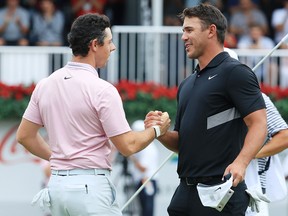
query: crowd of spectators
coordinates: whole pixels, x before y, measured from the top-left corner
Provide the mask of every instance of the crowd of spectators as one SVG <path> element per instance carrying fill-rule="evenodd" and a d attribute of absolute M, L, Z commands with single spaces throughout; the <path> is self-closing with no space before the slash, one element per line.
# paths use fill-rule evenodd
<path fill-rule="evenodd" d="M 91 12 L 94 12 L 102 14 L 107 14 L 111 20 L 111 24 L 123 24 L 123 17 L 124 7 L 126 0 L 0 0 L 0 45 L 16 45 L 25 46 L 29 45 L 42 46 L 60 46 L 67 45 L 66 36 L 74 19 L 80 15 Z"/>
<path fill-rule="evenodd" d="M 212 4 L 222 11 L 222 13 L 226 16 L 228 23 L 228 29 L 224 44 L 225 47 L 239 49 L 272 49 L 288 32 L 288 0 L 207 0 L 164 0 L 164 25 L 179 25 L 179 18 L 177 18 L 175 11 L 180 11 L 187 7 L 193 6 L 200 3 Z M 259 80 L 270 85 L 279 85 L 283 88 L 288 87 L 288 57 L 284 57 L 278 58 L 280 59 L 271 58 L 269 64 L 264 65 L 262 64 L 255 72 Z M 260 56 L 257 56 L 241 60 L 252 68 L 259 62 L 262 57 Z M 281 44 L 280 49 L 288 49 L 288 41 L 286 41 Z M 175 20 L 172 22 L 172 17 Z M 175 14 L 171 13 L 172 10 Z"/>
<path fill-rule="evenodd" d="M 264 35 L 274 41 L 274 43 L 278 43 L 288 32 L 288 0 L 218 0 L 164 0 L 164 25 L 179 25 L 179 20 L 175 17 L 177 11 L 182 11 L 186 7 L 190 7 L 200 3 L 206 3 L 211 4 L 219 8 L 226 17 L 228 21 L 228 26 L 229 26 L 226 39 L 226 46 L 230 48 L 239 48 L 238 43 L 243 36 L 248 37 L 250 34 L 251 27 L 256 25 L 260 28 Z"/>
<path fill-rule="evenodd" d="M 125 25 L 124 17 L 125 15 L 125 6 L 129 0 L 0 0 L 0 45 L 18 45 L 57 46 L 66 45 L 66 36 L 74 19 L 79 15 L 90 12 L 95 12 L 108 15 L 111 20 L 112 25 Z M 242 36 L 249 36 L 251 27 L 256 25 L 262 28 L 263 34 L 272 39 L 276 44 L 288 31 L 288 0 L 191 0 L 164 0 L 163 15 L 163 25 L 182 25 L 177 16 L 185 7 L 190 7 L 200 3 L 207 3 L 212 4 L 219 8 L 226 16 L 229 24 L 225 45 L 230 48 L 238 48 L 238 43 Z M 287 44 L 282 46 L 286 48 Z"/>

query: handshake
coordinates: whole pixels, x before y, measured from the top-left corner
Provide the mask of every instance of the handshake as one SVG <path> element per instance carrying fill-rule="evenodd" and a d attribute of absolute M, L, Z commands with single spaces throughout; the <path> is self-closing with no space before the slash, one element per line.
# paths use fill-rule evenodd
<path fill-rule="evenodd" d="M 146 116 L 145 121 L 144 119 L 145 127 L 146 128 L 153 127 L 155 131 L 155 137 L 157 138 L 160 136 L 164 135 L 167 131 L 169 129 L 171 120 L 170 121 L 169 115 L 167 112 L 155 111 L 150 111 Z"/>

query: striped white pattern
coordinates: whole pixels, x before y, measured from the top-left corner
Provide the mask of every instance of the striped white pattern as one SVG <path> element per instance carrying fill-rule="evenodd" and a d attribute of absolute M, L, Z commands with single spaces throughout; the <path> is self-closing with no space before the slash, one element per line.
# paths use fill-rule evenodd
<path fill-rule="evenodd" d="M 284 129 L 288 128 L 287 124 L 281 116 L 276 108 L 273 103 L 268 96 L 263 93 L 262 94 L 265 102 L 266 108 L 267 118 L 268 140 L 272 138 L 275 134 Z M 258 159 L 258 164 L 260 180 L 262 189 L 264 189 L 264 193 L 265 192 L 266 186 L 266 172 L 269 168 L 269 158 L 271 157 L 264 157 L 266 158 L 262 158 Z"/>
<path fill-rule="evenodd" d="M 213 115 L 207 118 L 207 130 L 220 125 L 226 123 L 235 119 L 240 118 L 240 114 L 236 108 L 234 107 L 229 109 Z"/>

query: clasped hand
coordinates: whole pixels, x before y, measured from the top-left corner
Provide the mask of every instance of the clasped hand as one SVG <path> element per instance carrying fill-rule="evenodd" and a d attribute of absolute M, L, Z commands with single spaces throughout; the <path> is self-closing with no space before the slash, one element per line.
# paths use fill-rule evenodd
<path fill-rule="evenodd" d="M 155 125 L 157 125 L 160 127 L 161 135 L 164 135 L 170 127 L 171 120 L 168 113 L 166 112 L 159 111 L 155 110 L 157 111 L 150 111 L 146 116 L 145 121 L 144 119 L 145 127 L 146 128 L 147 128 L 151 127 Z"/>

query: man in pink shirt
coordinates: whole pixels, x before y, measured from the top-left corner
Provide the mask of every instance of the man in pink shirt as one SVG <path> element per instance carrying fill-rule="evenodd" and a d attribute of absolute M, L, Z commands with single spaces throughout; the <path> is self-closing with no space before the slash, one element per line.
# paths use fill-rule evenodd
<path fill-rule="evenodd" d="M 37 84 L 17 132 L 17 140 L 31 153 L 50 162 L 52 174 L 47 188 L 39 192 L 34 201 L 39 201 L 50 207 L 53 216 L 106 215 L 122 215 L 116 200 L 116 191 L 110 179 L 111 165 L 109 159 L 111 149 L 110 140 L 122 155 L 128 156 L 143 149 L 157 137 L 164 134 L 170 126 L 170 117 L 166 115 L 152 127 L 139 132 L 131 131 L 124 112 L 121 99 L 115 87 L 111 84 L 99 78 L 96 68 L 100 68 L 106 65 L 111 52 L 116 48 L 112 41 L 112 36 L 109 19 L 105 15 L 87 14 L 79 17 L 75 20 L 68 35 L 68 41 L 73 53 L 72 61 Z M 49 146 L 38 132 L 43 126 L 47 130 Z"/>

